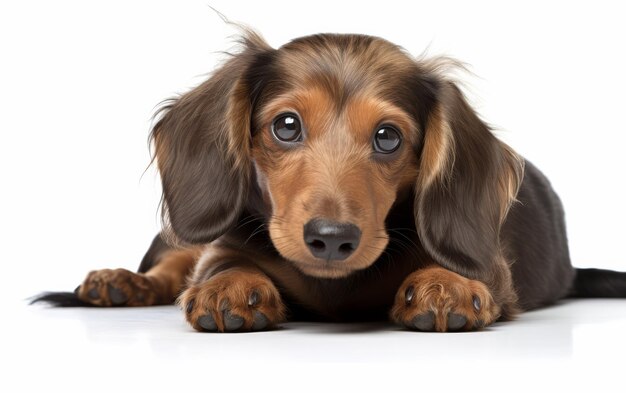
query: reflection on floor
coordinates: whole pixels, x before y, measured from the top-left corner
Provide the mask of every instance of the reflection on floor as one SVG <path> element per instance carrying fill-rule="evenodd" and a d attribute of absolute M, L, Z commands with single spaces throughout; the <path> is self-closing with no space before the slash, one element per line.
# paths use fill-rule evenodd
<path fill-rule="evenodd" d="M 391 374 L 396 369 L 408 368 L 409 375 L 426 373 L 432 377 L 445 375 L 449 384 L 461 383 L 456 377 L 468 372 L 471 376 L 487 367 L 491 370 L 498 369 L 500 378 L 509 373 L 517 379 L 522 375 L 554 375 L 561 370 L 564 375 L 589 375 L 590 370 L 617 376 L 609 372 L 614 367 L 622 368 L 621 354 L 626 353 L 626 300 L 569 300 L 555 306 L 523 314 L 517 321 L 497 324 L 481 332 L 448 334 L 408 332 L 387 323 L 347 324 L 287 323 L 276 331 L 240 334 L 197 333 L 187 326 L 180 311 L 174 306 L 145 308 L 85 309 L 57 309 L 19 304 L 8 305 L 11 318 L 5 319 L 2 337 L 3 355 L 16 372 L 7 379 L 19 378 L 22 384 L 46 387 L 61 376 L 79 374 L 102 387 L 112 382 L 101 376 L 112 375 L 122 378 L 145 373 L 173 372 L 210 378 L 218 368 L 224 376 L 243 367 L 247 373 L 278 367 L 296 368 L 294 372 L 307 373 L 309 368 L 301 365 L 312 364 L 336 372 L 331 363 L 347 373 L 356 363 L 359 375 L 372 367 L 378 371 L 383 364 Z M 171 378 L 172 387 L 182 386 L 181 379 Z M 73 378 L 69 378 L 63 386 L 71 391 Z M 161 387 L 168 379 L 161 375 L 161 382 L 150 380 Z M 610 380 L 603 376 L 599 381 L 606 383 Z M 244 378 L 237 383 L 252 383 Z M 40 377 L 30 376 L 34 369 Z M 519 366 L 527 370 L 520 374 Z M 75 389 L 82 390 L 77 381 Z M 275 375 L 278 379 L 290 377 Z M 242 378 L 236 373 L 233 378 Z"/>

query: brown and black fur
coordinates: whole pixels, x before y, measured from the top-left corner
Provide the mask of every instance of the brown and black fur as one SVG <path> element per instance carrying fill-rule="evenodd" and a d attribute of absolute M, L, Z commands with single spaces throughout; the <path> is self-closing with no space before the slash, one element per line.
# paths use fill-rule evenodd
<path fill-rule="evenodd" d="M 164 231 L 156 237 L 136 274 L 122 269 L 91 272 L 74 294 L 48 294 L 39 299 L 63 305 L 152 305 L 179 302 L 189 323 L 198 331 L 243 331 L 268 329 L 286 320 L 304 317 L 335 321 L 389 318 L 408 329 L 445 331 L 481 329 L 499 319 L 510 320 L 519 312 L 549 304 L 569 295 L 626 297 L 626 278 L 623 273 L 575 269 L 570 264 L 562 205 L 542 172 L 497 139 L 466 101 L 458 86 L 441 72 L 443 61 L 412 58 L 396 45 L 371 36 L 322 34 L 297 39 L 276 50 L 268 46 L 256 33 L 246 33 L 240 53 L 234 55 L 204 83 L 166 105 L 151 134 L 163 186 Z M 356 225 L 361 241 L 345 260 L 320 259 L 311 254 L 302 237 L 306 223 L 318 218 Z M 271 135 L 272 120 L 284 112 L 296 113 L 303 123 L 303 142 L 286 146 Z M 400 131 L 403 143 L 397 151 L 385 155 L 372 151 L 372 134 L 381 123 L 393 123 Z"/>

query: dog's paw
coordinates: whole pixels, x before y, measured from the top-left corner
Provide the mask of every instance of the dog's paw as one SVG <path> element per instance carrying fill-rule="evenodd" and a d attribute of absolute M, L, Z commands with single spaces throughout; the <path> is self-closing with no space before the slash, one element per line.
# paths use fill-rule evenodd
<path fill-rule="evenodd" d="M 184 311 L 188 322 L 198 331 L 228 332 L 241 331 L 255 331 L 269 329 L 284 320 L 285 308 L 281 300 L 279 292 L 269 278 L 261 274 L 244 270 L 234 269 L 220 272 L 203 283 L 191 286 L 183 292 L 179 299 L 179 303 Z"/>
<path fill-rule="evenodd" d="M 155 304 L 157 300 L 154 284 L 149 278 L 141 274 L 131 272 L 125 269 L 103 269 L 90 272 L 84 281 L 76 290 L 76 294 L 81 300 L 94 305 L 101 306 L 147 306 Z"/>
<path fill-rule="evenodd" d="M 391 312 L 391 317 L 393 321 L 412 330 L 445 332 L 450 331 L 467 331 L 481 329 L 499 319 L 500 307 L 495 303 L 489 290 L 482 282 L 468 279 L 448 270 L 438 267 L 432 267 L 416 271 L 406 278 L 396 295 L 395 302 Z"/>

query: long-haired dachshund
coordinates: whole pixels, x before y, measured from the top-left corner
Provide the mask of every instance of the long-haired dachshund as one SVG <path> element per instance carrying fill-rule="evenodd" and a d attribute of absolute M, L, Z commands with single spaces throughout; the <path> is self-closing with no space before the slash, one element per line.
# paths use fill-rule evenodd
<path fill-rule="evenodd" d="M 497 138 L 469 105 L 458 87 L 442 73 L 441 61 L 416 59 L 392 43 L 372 36 L 323 34 L 296 39 L 275 50 L 256 34 L 248 31 L 242 40 L 242 50 L 233 56 L 204 83 L 164 106 L 151 134 L 163 188 L 163 231 L 154 239 L 136 274 L 124 269 L 92 271 L 74 293 L 49 293 L 37 298 L 61 306 L 145 306 L 178 302 L 191 326 L 198 331 L 249 331 L 269 329 L 284 321 L 305 318 L 336 321 L 389 318 L 403 327 L 423 331 L 462 331 L 480 329 L 498 320 L 511 320 L 518 312 L 549 304 L 565 297 L 626 297 L 626 273 L 571 267 L 562 206 L 544 175 Z"/>

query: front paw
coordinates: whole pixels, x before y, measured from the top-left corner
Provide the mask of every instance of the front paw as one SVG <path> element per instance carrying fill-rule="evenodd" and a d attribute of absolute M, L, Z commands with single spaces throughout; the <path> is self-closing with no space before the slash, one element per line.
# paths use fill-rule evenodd
<path fill-rule="evenodd" d="M 495 303 L 489 290 L 482 282 L 471 280 L 440 267 L 432 267 L 416 271 L 406 278 L 396 295 L 395 302 L 391 312 L 391 317 L 393 321 L 412 330 L 445 332 L 450 331 L 467 331 L 481 329 L 498 319 L 500 312 L 500 307 Z"/>
<path fill-rule="evenodd" d="M 148 306 L 158 303 L 158 299 L 154 283 L 150 278 L 142 274 L 132 272 L 125 269 L 103 269 L 90 272 L 82 283 L 75 291 L 77 295 L 82 301 L 98 306 Z"/>
<path fill-rule="evenodd" d="M 260 273 L 244 270 L 235 269 L 223 271 L 203 283 L 191 286 L 183 292 L 179 299 L 179 303 L 185 312 L 186 318 L 193 328 L 199 331 L 227 332 L 242 331 L 254 331 L 270 329 L 284 320 L 285 308 L 281 300 L 279 292 L 269 278 Z"/>

